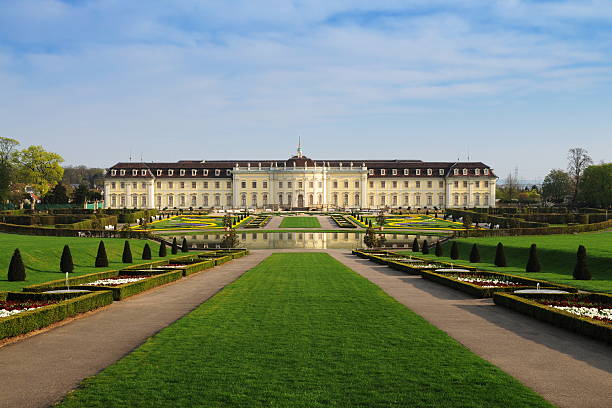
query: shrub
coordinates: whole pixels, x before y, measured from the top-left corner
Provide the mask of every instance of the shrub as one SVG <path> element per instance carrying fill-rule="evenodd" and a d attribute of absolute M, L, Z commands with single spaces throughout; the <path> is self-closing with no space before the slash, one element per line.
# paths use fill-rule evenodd
<path fill-rule="evenodd" d="M 96 257 L 95 262 L 95 267 L 108 267 L 109 264 L 104 242 L 100 241 L 98 248 Z"/>
<path fill-rule="evenodd" d="M 537 249 L 536 244 L 532 244 L 530 247 L 528 261 L 526 267 L 526 272 L 539 272 L 541 269 L 537 254 Z"/>
<path fill-rule="evenodd" d="M 435 249 L 435 254 L 438 258 L 439 257 L 443 256 L 443 252 L 442 247 L 439 242 L 436 242 Z"/>
<path fill-rule="evenodd" d="M 420 252 L 420 249 L 419 244 L 417 239 L 416 237 L 413 241 L 412 247 L 412 251 L 415 252 Z"/>
<path fill-rule="evenodd" d="M 499 267 L 505 267 L 508 265 L 507 264 L 504 247 L 502 243 L 501 242 L 497 244 L 495 256 L 494 264 Z"/>
<path fill-rule="evenodd" d="M 152 258 L 151 250 L 149 244 L 147 243 L 145 243 L 142 254 L 142 259 L 145 260 L 151 260 Z"/>
<path fill-rule="evenodd" d="M 130 246 L 129 241 L 125 240 L 124 247 L 122 257 L 122 262 L 125 263 L 132 263 L 133 259 Z"/>
<path fill-rule="evenodd" d="M 422 253 L 425 254 L 429 254 L 429 245 L 427 240 L 424 240 L 422 248 Z"/>
<path fill-rule="evenodd" d="M 189 251 L 187 240 L 186 238 L 183 238 L 181 249 L 182 253 L 183 251 L 184 253 Z"/>
<path fill-rule="evenodd" d="M 171 250 L 171 254 L 175 255 L 176 254 L 178 253 L 178 246 L 177 242 L 176 237 L 174 237 L 172 243 Z"/>
<path fill-rule="evenodd" d="M 26 281 L 26 276 L 25 267 L 22 260 L 19 249 L 15 249 L 11 259 L 8 271 L 8 281 Z"/>
<path fill-rule="evenodd" d="M 160 246 L 158 254 L 159 257 L 165 257 L 167 256 L 166 245 L 164 241 L 162 241 L 160 245 Z"/>
<path fill-rule="evenodd" d="M 73 272 L 74 268 L 73 260 L 72 258 L 70 249 L 68 245 L 65 245 L 61 256 L 60 265 L 60 271 L 64 273 L 69 273 Z"/>
<path fill-rule="evenodd" d="M 574 270 L 573 275 L 574 279 L 581 280 L 591 280 L 592 278 L 590 272 L 587 267 L 586 260 L 586 250 L 584 246 L 580 245 L 577 252 L 577 261 Z"/>
<path fill-rule="evenodd" d="M 450 255 L 451 259 L 455 259 L 453 260 L 459 259 L 459 254 L 458 247 L 456 241 L 453 241 L 451 248 Z"/>
<path fill-rule="evenodd" d="M 473 244 L 470 254 L 470 262 L 473 263 L 479 263 L 480 261 L 480 256 L 477 244 Z"/>

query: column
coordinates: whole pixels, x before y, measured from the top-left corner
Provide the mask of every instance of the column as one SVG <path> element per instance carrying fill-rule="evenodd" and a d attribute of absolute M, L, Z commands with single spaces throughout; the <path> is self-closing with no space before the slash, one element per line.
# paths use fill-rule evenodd
<path fill-rule="evenodd" d="M 446 190 L 445 197 L 445 207 L 448 208 L 452 206 L 451 187 L 451 181 L 447 178 L 444 179 L 445 185 L 445 192 Z"/>
<path fill-rule="evenodd" d="M 489 181 L 489 206 L 491 207 L 495 207 L 496 205 L 496 188 L 495 183 L 496 185 L 496 180 L 492 177 Z"/>
<path fill-rule="evenodd" d="M 110 200 L 110 188 L 111 184 L 109 181 L 105 181 L 104 188 L 104 195 L 105 207 L 108 208 L 109 208 L 111 203 Z"/>
<path fill-rule="evenodd" d="M 133 208 L 131 200 L 131 186 L 132 182 L 131 181 L 127 181 L 125 185 L 126 186 L 125 193 L 126 196 L 125 205 L 126 208 Z"/>
<path fill-rule="evenodd" d="M 233 194 L 233 207 L 234 209 L 239 208 L 239 180 L 235 173 L 233 172 L 232 180 Z"/>
<path fill-rule="evenodd" d="M 360 208 L 367 208 L 368 204 L 368 189 L 367 182 L 368 184 L 367 174 L 367 170 L 363 170 L 361 176 L 361 187 Z"/>
<path fill-rule="evenodd" d="M 147 191 L 148 195 L 147 200 L 148 208 L 151 209 L 155 208 L 154 195 L 154 181 L 150 180 L 147 184 Z"/>

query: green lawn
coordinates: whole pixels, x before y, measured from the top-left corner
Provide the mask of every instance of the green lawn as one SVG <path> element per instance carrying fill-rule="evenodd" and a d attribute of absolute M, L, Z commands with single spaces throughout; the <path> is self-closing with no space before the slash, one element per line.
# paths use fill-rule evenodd
<path fill-rule="evenodd" d="M 186 316 L 151 338 L 132 353 L 85 382 L 59 406 L 64 407 L 390 407 L 551 407 L 542 398 L 499 369 L 483 360 L 387 295 L 379 288 L 326 254 L 318 253 L 295 253 L 273 255 Z"/>
<path fill-rule="evenodd" d="M 124 239 L 104 239 L 106 249 L 109 262 L 109 268 L 95 268 L 94 264 L 100 239 L 86 238 L 54 237 L 32 236 L 0 233 L 0 290 L 15 290 L 20 291 L 22 287 L 63 278 L 64 274 L 59 271 L 60 257 L 65 244 L 70 246 L 75 268 L 72 276 L 123 268 L 128 265 L 121 262 L 124 243 Z M 9 263 L 15 248 L 19 248 L 26 268 L 27 281 L 23 282 L 7 282 L 7 275 Z M 147 241 L 141 240 L 130 240 L 130 245 L 135 263 L 151 262 L 141 260 L 142 249 Z M 160 259 L 156 257 L 159 247 L 157 243 L 149 242 L 154 256 L 153 260 Z"/>
<path fill-rule="evenodd" d="M 317 218 L 310 216 L 302 217 L 298 217 L 292 216 L 294 217 L 284 217 L 279 227 L 282 228 L 322 228 Z"/>
<path fill-rule="evenodd" d="M 562 235 L 529 236 L 486 238 L 457 239 L 461 261 L 454 261 L 449 258 L 440 258 L 445 261 L 468 264 L 486 269 L 541 279 L 553 282 L 571 285 L 584 290 L 612 293 L 612 231 L 602 232 Z M 587 264 L 594 280 L 588 281 L 573 280 L 572 274 L 576 261 L 576 252 L 579 245 L 584 245 L 587 250 L 588 259 Z M 538 256 L 542 269 L 539 273 L 525 273 L 529 247 L 534 242 L 538 248 Z M 496 246 L 499 241 L 504 244 L 508 267 L 500 268 L 493 265 Z M 467 261 L 471 248 L 474 243 L 478 244 L 482 262 L 478 264 L 471 264 Z M 450 241 L 443 246 L 445 256 L 450 254 Z"/>

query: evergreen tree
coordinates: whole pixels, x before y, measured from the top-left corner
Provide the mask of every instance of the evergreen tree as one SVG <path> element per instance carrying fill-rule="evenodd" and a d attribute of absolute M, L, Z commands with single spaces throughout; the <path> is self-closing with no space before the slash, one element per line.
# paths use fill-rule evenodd
<path fill-rule="evenodd" d="M 60 271 L 64 273 L 69 273 L 73 272 L 74 268 L 73 260 L 72 257 L 70 249 L 68 245 L 65 245 L 61 256 L 60 267 Z"/>
<path fill-rule="evenodd" d="M 442 247 L 439 242 L 436 242 L 435 249 L 435 254 L 437 257 L 441 257 L 443 256 L 443 252 Z"/>
<path fill-rule="evenodd" d="M 171 254 L 176 255 L 178 252 L 178 244 L 176 238 L 177 237 L 174 237 L 172 243 L 171 250 Z"/>
<path fill-rule="evenodd" d="M 22 260 L 19 249 L 15 249 L 11 259 L 8 271 L 8 281 L 26 281 L 26 276 L 25 267 Z"/>
<path fill-rule="evenodd" d="M 364 237 L 364 243 L 368 248 L 372 248 L 377 246 L 377 241 L 378 241 L 376 237 L 373 229 L 369 227 L 368 229 L 367 227 L 366 233 Z"/>
<path fill-rule="evenodd" d="M 421 250 L 422 253 L 425 254 L 429 254 L 429 244 L 427 240 L 424 240 Z"/>
<path fill-rule="evenodd" d="M 470 254 L 470 262 L 473 263 L 479 263 L 480 261 L 480 256 L 477 244 L 473 244 Z"/>
<path fill-rule="evenodd" d="M 103 241 L 100 241 L 98 248 L 97 255 L 95 261 L 95 267 L 108 267 L 109 265 L 107 254 L 105 249 L 105 245 Z"/>
<path fill-rule="evenodd" d="M 152 258 L 151 250 L 149 244 L 147 243 L 145 243 L 142 254 L 142 259 L 145 260 L 151 260 Z"/>
<path fill-rule="evenodd" d="M 159 257 L 165 257 L 167 256 L 166 245 L 164 241 L 162 241 L 160 245 L 160 246 L 158 254 Z"/>
<path fill-rule="evenodd" d="M 587 267 L 586 260 L 587 255 L 585 247 L 582 245 L 580 245 L 577 252 L 577 261 L 574 270 L 573 275 L 574 279 L 581 280 L 591 280 L 592 278 L 591 274 Z"/>
<path fill-rule="evenodd" d="M 504 247 L 502 243 L 500 241 L 497 245 L 496 250 L 494 264 L 499 267 L 506 267 L 507 265 Z"/>
<path fill-rule="evenodd" d="M 412 251 L 415 252 L 420 252 L 420 248 L 419 243 L 416 237 L 413 241 L 412 247 Z"/>
<path fill-rule="evenodd" d="M 122 262 L 125 263 L 132 263 L 133 259 L 130 246 L 129 241 L 125 240 L 124 247 L 122 257 Z"/>
<path fill-rule="evenodd" d="M 542 269 L 541 268 L 538 258 L 536 244 L 532 244 L 530 247 L 529 252 L 529 256 L 528 261 L 526 267 L 526 272 L 538 272 Z"/>
<path fill-rule="evenodd" d="M 184 236 L 182 243 L 181 250 L 184 254 L 185 253 L 189 251 L 187 240 Z"/>
<path fill-rule="evenodd" d="M 452 246 L 451 244 L 450 258 L 454 260 L 459 259 L 459 254 L 458 247 L 456 241 L 453 241 Z"/>

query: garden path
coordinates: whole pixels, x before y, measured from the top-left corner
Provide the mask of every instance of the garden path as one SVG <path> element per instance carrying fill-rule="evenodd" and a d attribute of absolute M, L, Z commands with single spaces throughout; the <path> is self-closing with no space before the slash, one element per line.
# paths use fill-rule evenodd
<path fill-rule="evenodd" d="M 478 355 L 497 366 L 540 394 L 549 401 L 561 407 L 597 408 L 610 406 L 612 393 L 612 357 L 611 348 L 601 343 L 522 315 L 494 304 L 491 299 L 475 299 L 468 295 L 416 276 L 412 276 L 349 254 L 345 251 L 330 250 L 330 254 L 344 264 L 380 287 L 387 293 L 434 325 L 444 331 Z"/>

